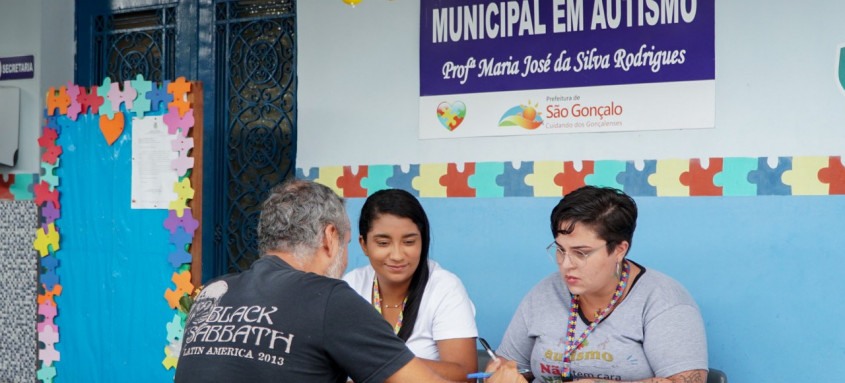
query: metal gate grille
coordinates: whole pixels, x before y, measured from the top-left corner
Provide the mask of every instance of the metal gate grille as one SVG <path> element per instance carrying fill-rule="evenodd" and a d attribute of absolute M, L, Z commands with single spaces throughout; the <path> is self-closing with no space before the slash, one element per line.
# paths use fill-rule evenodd
<path fill-rule="evenodd" d="M 216 20 L 215 48 L 217 70 L 215 103 L 216 109 L 215 122 L 222 130 L 217 153 L 223 156 L 220 173 L 213 176 L 217 192 L 215 215 L 214 275 L 244 270 L 259 257 L 256 234 L 260 205 L 270 188 L 294 175 L 296 132 L 296 32 L 295 1 L 252 1 L 217 1 L 215 10 Z"/>
<path fill-rule="evenodd" d="M 143 75 L 146 80 L 159 82 L 173 79 L 175 74 L 175 49 L 176 5 L 168 5 L 128 12 L 97 16 L 94 21 L 94 36 L 95 77 L 96 83 L 101 83 L 107 76 L 114 81 L 134 80 L 137 74 Z"/>

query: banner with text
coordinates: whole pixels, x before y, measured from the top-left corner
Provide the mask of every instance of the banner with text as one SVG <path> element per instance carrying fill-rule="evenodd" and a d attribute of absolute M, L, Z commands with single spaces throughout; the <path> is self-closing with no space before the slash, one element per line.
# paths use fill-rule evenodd
<path fill-rule="evenodd" d="M 715 44 L 714 0 L 532 0 L 490 1 L 466 0 L 421 0 L 420 63 L 420 138 L 438 138 L 616 131 L 707 128 L 713 127 L 715 116 Z"/>

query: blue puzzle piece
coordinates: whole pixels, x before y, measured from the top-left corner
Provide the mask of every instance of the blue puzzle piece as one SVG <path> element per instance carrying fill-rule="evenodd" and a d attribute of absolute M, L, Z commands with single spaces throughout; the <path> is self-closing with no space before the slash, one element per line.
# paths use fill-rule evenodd
<path fill-rule="evenodd" d="M 534 163 L 530 161 L 527 162 L 522 162 L 518 170 L 513 166 L 513 162 L 506 162 L 504 165 L 504 170 L 502 174 L 496 177 L 496 183 L 504 188 L 504 197 L 534 196 L 534 191 L 533 186 L 525 184 L 525 177 L 530 174 L 534 174 Z"/>
<path fill-rule="evenodd" d="M 624 186 L 617 181 L 618 175 L 626 170 L 626 162 L 614 160 L 600 160 L 594 162 L 594 173 L 586 176 L 584 180 L 585 184 L 589 185 L 605 187 L 611 187 L 622 190 Z"/>
<path fill-rule="evenodd" d="M 768 164 L 766 156 L 758 158 L 758 166 L 757 170 L 750 171 L 748 175 L 748 181 L 757 185 L 757 195 L 791 195 L 791 186 L 784 184 L 781 177 L 784 172 L 792 169 L 792 157 L 778 157 L 778 163 L 776 168 L 771 168 Z"/>
<path fill-rule="evenodd" d="M 467 181 L 468 187 L 475 189 L 477 198 L 495 198 L 504 196 L 504 188 L 500 185 L 496 183 L 498 177 L 504 174 L 505 164 L 501 162 L 481 162 L 475 164 L 475 173 L 468 177 Z"/>
<path fill-rule="evenodd" d="M 307 176 L 306 176 L 303 169 L 296 167 L 295 174 L 296 179 L 312 181 L 316 180 L 319 176 L 319 168 L 313 167 L 309 169 L 309 172 Z"/>
<path fill-rule="evenodd" d="M 47 256 L 41 258 L 40 262 L 42 267 L 48 270 L 54 270 L 60 265 L 60 261 L 57 259 L 55 255 L 51 253 Z"/>
<path fill-rule="evenodd" d="M 54 270 L 49 270 L 44 273 L 40 275 L 40 279 L 41 283 L 45 286 L 46 290 L 52 290 L 55 286 L 55 285 L 59 284 L 59 278 L 57 274 L 56 274 Z"/>
<path fill-rule="evenodd" d="M 170 81 L 166 81 L 159 87 L 157 83 L 151 83 L 151 90 L 145 94 L 150 103 L 150 112 L 157 112 L 160 107 L 160 103 L 164 103 L 164 109 L 167 109 L 168 104 L 173 101 L 173 95 L 167 92 L 168 86 L 170 83 Z"/>
<path fill-rule="evenodd" d="M 178 226 L 175 231 L 172 232 L 170 236 L 170 241 L 178 248 L 183 248 L 191 243 L 192 239 L 192 235 L 188 234 L 182 226 Z"/>
<path fill-rule="evenodd" d="M 178 267 L 183 264 L 190 263 L 192 260 L 191 254 L 189 253 L 182 247 L 175 250 L 169 253 L 168 258 L 168 262 L 174 267 Z"/>
<path fill-rule="evenodd" d="M 645 160 L 643 170 L 637 169 L 634 161 L 627 161 L 625 171 L 617 175 L 616 179 L 622 186 L 622 190 L 627 194 L 631 196 L 657 196 L 656 187 L 648 183 L 648 177 L 656 172 L 657 160 Z"/>
<path fill-rule="evenodd" d="M 393 176 L 387 179 L 387 185 L 393 188 L 402 189 L 407 191 L 419 198 L 419 191 L 413 188 L 412 184 L 412 180 L 419 175 L 419 164 L 412 164 L 408 172 L 403 172 L 403 171 L 400 165 L 393 165 Z"/>
<path fill-rule="evenodd" d="M 171 243 L 175 245 L 175 250 L 168 255 L 168 260 L 174 268 L 186 263 L 190 263 L 192 261 L 191 254 L 186 250 L 186 246 L 190 244 L 192 240 L 192 236 L 185 231 L 183 227 L 179 226 L 170 236 Z"/>
<path fill-rule="evenodd" d="M 394 175 L 394 167 L 391 165 L 370 165 L 368 168 L 368 175 L 362 178 L 360 182 L 361 187 L 366 190 L 368 195 L 370 195 L 377 191 L 390 188 L 388 187 L 387 180 Z"/>
<path fill-rule="evenodd" d="M 58 122 L 58 115 L 48 116 L 45 108 L 44 113 L 45 125 L 43 126 L 50 128 L 54 130 L 58 133 L 60 134 L 62 129 Z"/>

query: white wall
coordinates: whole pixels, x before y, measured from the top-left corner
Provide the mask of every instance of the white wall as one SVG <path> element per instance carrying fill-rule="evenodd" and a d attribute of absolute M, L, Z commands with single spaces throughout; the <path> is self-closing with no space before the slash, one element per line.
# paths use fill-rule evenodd
<path fill-rule="evenodd" d="M 44 97 L 49 87 L 65 84 L 73 79 L 75 43 L 74 38 L 74 0 L 1 0 L 0 5 L 0 57 L 34 55 L 35 74 L 32 79 L 0 81 L 0 86 L 9 86 L 21 88 L 20 129 L 18 161 L 14 168 L 0 166 L 0 173 L 38 173 L 40 169 L 40 149 L 37 142 L 43 120 Z"/>
<path fill-rule="evenodd" d="M 716 6 L 716 125 L 714 129 L 546 135 L 530 137 L 491 137 L 445 140 L 418 140 L 419 1 L 364 0 L 353 9 L 339 0 L 298 1 L 298 108 L 299 114 L 297 168 L 342 165 L 352 165 L 537 160 L 666 159 L 703 157 L 845 155 L 845 91 L 839 88 L 835 75 L 838 46 L 845 43 L 845 2 L 825 2 L 823 7 L 798 6 L 785 1 L 717 1 Z"/>

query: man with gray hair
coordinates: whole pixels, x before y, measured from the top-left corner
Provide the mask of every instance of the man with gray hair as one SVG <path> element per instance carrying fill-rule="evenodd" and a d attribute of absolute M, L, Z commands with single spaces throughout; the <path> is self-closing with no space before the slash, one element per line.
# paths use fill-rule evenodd
<path fill-rule="evenodd" d="M 186 323 L 175 382 L 240 382 L 343 383 L 349 377 L 357 383 L 394 382 L 446 382 L 411 353 L 383 318 L 340 278 L 347 265 L 346 249 L 350 240 L 350 224 L 341 198 L 329 188 L 309 181 L 294 180 L 275 187 L 263 204 L 258 229 L 259 248 L 263 255 L 246 271 L 221 277 L 206 286 L 196 299 Z M 496 361 L 487 370 L 496 372 L 487 382 L 524 382 L 512 362 L 507 364 Z"/>

